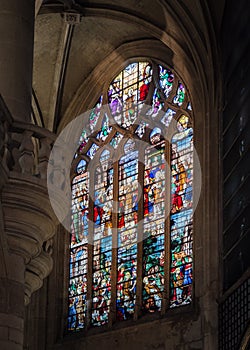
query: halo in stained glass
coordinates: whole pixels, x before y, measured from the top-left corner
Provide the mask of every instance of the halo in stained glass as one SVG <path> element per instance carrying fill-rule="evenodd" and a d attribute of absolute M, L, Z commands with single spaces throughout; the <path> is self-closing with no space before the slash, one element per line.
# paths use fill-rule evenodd
<path fill-rule="evenodd" d="M 180 132 L 187 129 L 188 127 L 189 119 L 186 115 L 182 115 L 178 120 L 177 125 L 177 127 Z"/>

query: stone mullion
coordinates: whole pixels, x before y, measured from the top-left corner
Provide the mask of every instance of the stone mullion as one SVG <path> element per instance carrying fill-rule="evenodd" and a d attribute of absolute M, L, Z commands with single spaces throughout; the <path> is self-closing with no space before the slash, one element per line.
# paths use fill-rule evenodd
<path fill-rule="evenodd" d="M 110 315 L 108 324 L 110 328 L 116 320 L 116 309 L 117 287 L 117 255 L 118 239 L 117 235 L 118 235 L 118 211 L 119 189 L 119 164 L 117 160 L 113 166 L 113 200 L 112 223 L 112 254 L 111 277 L 111 296 L 110 311 Z"/>
<path fill-rule="evenodd" d="M 165 252 L 164 271 L 164 288 L 161 313 L 164 315 L 169 306 L 170 294 L 170 265 L 171 261 L 170 240 L 171 240 L 170 233 L 170 222 L 171 200 L 171 145 L 167 140 L 165 143 L 165 158 L 166 162 L 165 183 L 165 198 L 164 202 L 165 206 L 165 237 L 164 248 Z"/>
<path fill-rule="evenodd" d="M 136 293 L 136 304 L 134 318 L 136 320 L 138 319 L 141 313 L 142 305 L 142 298 L 143 276 L 143 231 L 144 229 L 143 224 L 144 202 L 144 173 L 145 167 L 144 162 L 138 161 L 138 188 L 139 192 L 138 199 L 139 197 L 138 208 L 138 215 L 137 238 L 137 270 Z M 141 155 L 140 153 L 138 159 L 144 159 L 144 149 L 140 149 Z"/>
<path fill-rule="evenodd" d="M 94 177 L 89 176 L 89 213 L 88 236 L 88 257 L 87 262 L 88 260 L 87 267 L 87 293 L 86 297 L 87 307 L 85 319 L 85 328 L 89 329 L 91 325 L 92 309 L 92 293 L 93 277 L 92 279 L 93 273 L 93 260 L 94 228 L 94 200 L 93 202 L 94 194 Z"/>

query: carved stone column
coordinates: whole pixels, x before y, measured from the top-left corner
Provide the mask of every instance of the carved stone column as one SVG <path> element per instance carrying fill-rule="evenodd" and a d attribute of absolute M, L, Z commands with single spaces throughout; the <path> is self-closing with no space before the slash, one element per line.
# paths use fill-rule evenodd
<path fill-rule="evenodd" d="M 23 342 L 24 318 L 24 313 L 25 309 L 23 300 L 24 296 L 24 284 L 25 266 L 22 257 L 9 253 L 5 262 L 8 265 L 7 270 L 7 276 L 1 276 L 0 281 L 0 348 L 3 350 L 21 350 Z"/>
<path fill-rule="evenodd" d="M 47 130 L 28 123 L 14 121 L 0 96 L 0 187 L 0 223 L 1 245 L 4 240 L 4 257 L 0 263 L 4 265 L 6 270 L 0 268 L 0 350 L 18 350 L 23 348 L 23 337 L 25 304 L 29 303 L 31 294 L 42 286 L 44 278 L 48 276 L 52 268 L 52 242 L 56 229 L 56 219 L 50 204 L 47 188 L 47 166 L 52 145 L 56 136 Z"/>
<path fill-rule="evenodd" d="M 33 53 L 34 21 L 35 0 L 1 0 L 0 17 L 0 45 L 1 49 L 0 68 L 0 91 L 12 115 L 15 120 L 30 121 L 31 115 L 31 89 L 32 85 Z"/>

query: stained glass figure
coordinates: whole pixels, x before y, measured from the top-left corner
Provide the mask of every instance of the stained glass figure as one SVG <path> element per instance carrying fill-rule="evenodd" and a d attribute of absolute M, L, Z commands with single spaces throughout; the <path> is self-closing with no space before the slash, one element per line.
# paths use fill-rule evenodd
<path fill-rule="evenodd" d="M 118 257 L 117 266 L 118 264 L 117 279 L 117 320 L 125 320 L 129 319 L 133 316 L 135 304 L 136 290 L 137 253 L 137 233 L 138 211 L 138 152 L 134 140 L 128 140 L 124 147 L 124 151 L 125 155 L 119 160 L 119 199 L 118 203 L 119 207 L 118 220 L 118 249 L 117 253 Z"/>
<path fill-rule="evenodd" d="M 96 104 L 96 105 L 91 111 L 89 117 L 89 124 L 91 132 L 93 132 L 100 116 L 102 104 L 103 98 L 102 94 Z"/>
<path fill-rule="evenodd" d="M 175 134 L 172 140 L 171 155 L 171 170 L 172 174 L 171 187 L 172 204 L 171 215 L 171 264 L 170 307 L 174 307 L 190 303 L 192 299 L 192 279 L 193 257 L 192 245 L 193 241 L 192 236 L 192 218 L 193 212 L 192 208 L 193 176 L 193 131 L 189 124 L 189 118 L 183 114 L 179 119 L 177 125 L 179 132 Z"/>
<path fill-rule="evenodd" d="M 114 116 L 117 121 L 118 121 L 119 118 L 118 117 L 122 111 L 122 98 L 121 81 L 121 77 L 118 76 L 111 84 L 108 93 L 109 100 L 109 104 L 111 111 L 112 115 Z"/>
<path fill-rule="evenodd" d="M 118 146 L 123 137 L 123 135 L 121 133 L 117 132 L 116 133 L 112 139 L 111 139 L 110 144 L 115 150 Z"/>
<path fill-rule="evenodd" d="M 83 160 L 81 160 L 78 165 L 77 168 L 78 175 L 73 179 L 72 186 L 72 214 L 71 237 L 71 246 L 82 244 L 87 242 L 88 230 L 88 212 L 89 192 L 88 187 L 89 187 L 88 183 L 89 181 L 88 176 L 88 172 L 85 171 L 86 167 L 86 162 Z"/>
<path fill-rule="evenodd" d="M 163 90 L 164 93 L 166 98 L 168 98 L 172 89 L 174 80 L 174 75 L 169 69 L 162 67 L 164 66 L 159 65 L 160 77 L 160 85 Z"/>
<path fill-rule="evenodd" d="M 163 116 L 161 120 L 162 123 L 167 127 L 169 126 L 171 121 L 172 121 L 173 118 L 176 113 L 175 111 L 170 108 L 168 108 L 166 112 Z"/>
<path fill-rule="evenodd" d="M 149 90 L 149 86 L 151 79 L 151 68 L 148 62 L 140 62 L 131 64 L 124 69 L 111 83 L 108 92 L 108 99 L 111 112 L 116 122 L 120 125 L 125 128 L 129 128 L 135 121 L 138 115 L 140 109 L 147 96 Z"/>
<path fill-rule="evenodd" d="M 193 132 L 191 120 L 192 110 L 188 94 L 184 86 L 172 70 L 154 62 L 134 62 L 126 66 L 110 83 L 107 93 L 109 110 L 102 111 L 103 94 L 90 113 L 88 126 L 82 132 L 79 142 L 79 147 L 74 156 L 74 164 L 78 161 L 72 183 L 71 226 L 68 306 L 68 331 L 77 331 L 91 327 L 100 327 L 112 323 L 110 319 L 111 310 L 116 311 L 116 322 L 137 318 L 141 314 L 149 314 L 163 312 L 163 305 L 166 305 L 165 295 L 170 295 L 169 307 L 173 308 L 192 303 L 193 262 Z M 174 119 L 178 123 L 170 143 L 163 138 L 167 131 L 172 132 L 171 123 Z M 138 294 L 142 299 L 141 307 L 135 307 Z M 166 159 L 170 160 L 171 174 L 168 173 Z M 143 231 L 143 241 L 137 242 L 141 236 L 141 227 Z M 170 213 L 166 213 L 166 208 L 170 208 Z M 93 272 L 88 274 L 88 267 Z M 90 130 L 91 136 L 86 135 Z"/>
<path fill-rule="evenodd" d="M 100 167 L 97 168 L 95 173 L 94 204 L 94 230 L 93 275 L 92 287 L 93 291 L 92 298 L 92 319 L 91 321 L 93 326 L 100 326 L 106 324 L 108 320 L 111 296 L 111 274 L 112 252 L 112 217 L 113 195 L 113 173 L 112 162 L 110 159 L 110 153 L 108 150 L 104 150 L 100 156 Z"/>
<path fill-rule="evenodd" d="M 144 230 L 143 253 L 143 303 L 142 307 L 144 312 L 154 313 L 161 310 L 162 296 L 164 285 L 164 275 L 165 233 L 165 207 L 164 203 L 165 195 L 165 141 L 160 141 L 160 139 L 155 139 L 153 145 L 148 147 L 145 152 L 144 190 Z M 156 128 L 155 136 L 159 133 L 160 129 Z"/>
<path fill-rule="evenodd" d="M 160 141 L 161 137 L 161 129 L 157 127 L 155 128 L 154 128 L 152 132 L 150 134 L 150 143 L 152 144 L 156 144 Z"/>
<path fill-rule="evenodd" d="M 141 120 L 138 127 L 137 128 L 136 127 L 135 134 L 137 134 L 139 138 L 142 138 L 144 136 L 146 129 L 149 125 L 148 123 L 142 120 Z"/>
<path fill-rule="evenodd" d="M 82 153 L 83 150 L 87 143 L 89 139 L 88 139 L 86 130 L 83 130 L 81 135 L 80 137 L 79 144 L 80 144 L 79 148 L 79 152 Z"/>
<path fill-rule="evenodd" d="M 192 231 L 192 209 L 191 209 L 171 215 L 171 222 L 172 225 L 171 230 L 171 253 L 170 296 L 170 307 L 174 307 L 184 305 L 190 303 L 192 300 L 192 283 L 193 275 L 192 270 L 193 266 Z"/>
<path fill-rule="evenodd" d="M 152 103 L 152 107 L 150 108 L 146 114 L 152 116 L 150 117 L 155 118 L 163 107 L 163 103 L 162 105 L 161 100 L 160 94 L 158 89 L 155 89 L 154 91 Z"/>
<path fill-rule="evenodd" d="M 141 74 L 142 71 L 140 71 L 140 78 L 141 82 L 139 90 L 139 101 L 141 102 L 145 101 L 147 97 L 149 92 L 149 88 L 152 78 L 152 69 L 150 64 L 146 64 L 143 68 L 143 73 Z"/>
<path fill-rule="evenodd" d="M 77 174 L 72 182 L 72 212 L 71 216 L 72 218 L 71 233 L 70 256 L 69 296 L 69 302 L 68 325 L 68 330 L 78 330 L 84 328 L 86 311 L 87 275 L 87 257 L 88 253 L 87 249 L 88 227 L 88 214 L 89 192 L 89 176 L 86 170 L 87 162 L 81 159 L 77 166 Z"/>
<path fill-rule="evenodd" d="M 185 89 L 184 85 L 180 82 L 179 82 L 177 90 L 176 95 L 173 100 L 173 103 L 178 105 L 179 107 L 183 104 L 185 96 Z"/>
<path fill-rule="evenodd" d="M 155 92 L 154 92 L 152 105 L 153 109 L 152 118 L 154 118 L 158 115 L 159 111 L 163 108 L 163 104 L 161 103 L 161 99 L 159 91 L 156 89 L 155 88 Z"/>
<path fill-rule="evenodd" d="M 109 124 L 109 119 L 107 114 L 105 113 L 103 118 L 102 123 L 101 131 L 98 133 L 97 138 L 98 139 L 102 140 L 100 141 L 105 141 L 109 134 L 112 130 L 112 128 Z"/>
<path fill-rule="evenodd" d="M 99 146 L 97 144 L 93 143 L 89 149 L 86 154 L 92 159 L 93 159 L 96 153 L 99 148 Z"/>

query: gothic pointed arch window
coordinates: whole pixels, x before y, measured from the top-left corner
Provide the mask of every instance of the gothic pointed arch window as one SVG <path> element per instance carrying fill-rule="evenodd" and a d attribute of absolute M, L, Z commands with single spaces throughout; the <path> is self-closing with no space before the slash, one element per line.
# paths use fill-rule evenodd
<path fill-rule="evenodd" d="M 192 271 L 193 267 L 192 232 L 193 198 L 192 194 L 193 172 L 193 144 L 192 109 L 186 88 L 175 72 L 167 67 L 150 60 L 130 63 L 110 82 L 107 91 L 103 91 L 94 108 L 90 111 L 88 123 L 82 133 L 73 164 L 72 175 L 72 224 L 71 228 L 68 309 L 68 332 L 103 326 L 111 327 L 113 323 L 146 317 L 147 313 L 164 315 L 169 308 L 181 307 L 192 302 Z"/>

